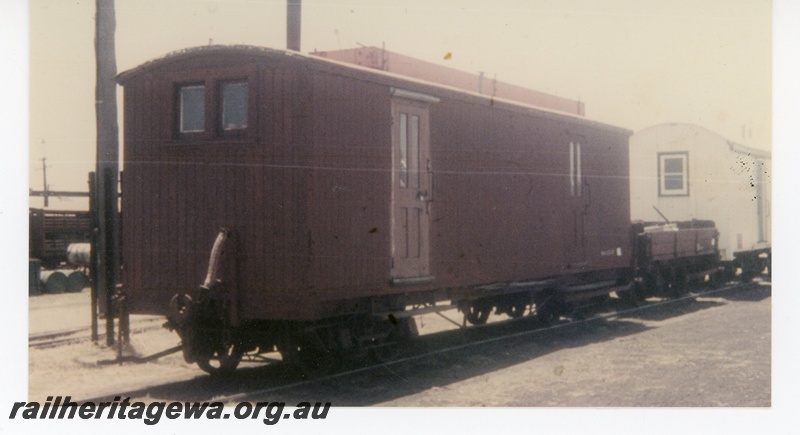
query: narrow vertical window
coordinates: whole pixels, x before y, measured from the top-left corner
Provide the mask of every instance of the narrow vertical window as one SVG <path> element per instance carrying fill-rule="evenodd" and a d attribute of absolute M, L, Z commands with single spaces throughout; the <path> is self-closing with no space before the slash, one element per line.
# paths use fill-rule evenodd
<path fill-rule="evenodd" d="M 582 196 L 582 166 L 581 151 L 582 147 L 580 143 L 576 143 L 576 190 L 577 196 Z"/>
<path fill-rule="evenodd" d="M 400 156 L 399 160 L 399 179 L 400 187 L 406 188 L 408 184 L 408 117 L 406 113 L 400 113 L 399 140 L 400 140 L 399 149 Z"/>
<path fill-rule="evenodd" d="M 659 194 L 662 196 L 688 196 L 688 153 L 683 153 L 662 153 L 658 155 L 659 183 Z"/>
<path fill-rule="evenodd" d="M 419 187 L 419 127 L 419 116 L 411 116 L 410 130 L 409 135 L 409 157 L 408 161 L 409 165 L 409 187 L 414 188 Z"/>
<path fill-rule="evenodd" d="M 576 142 L 570 142 L 569 149 L 570 173 L 569 177 L 570 183 L 570 196 L 582 196 L 582 173 L 581 150 L 581 144 Z"/>
<path fill-rule="evenodd" d="M 570 195 L 574 197 L 575 193 L 575 146 L 573 142 L 570 142 L 569 147 L 569 158 L 570 170 L 569 174 L 570 190 Z"/>
<path fill-rule="evenodd" d="M 222 87 L 222 128 L 226 131 L 243 129 L 247 127 L 248 115 L 248 83 L 244 82 L 239 82 L 235 83 L 224 83 Z"/>
<path fill-rule="evenodd" d="M 205 87 L 202 85 L 192 85 L 188 86 L 183 86 L 179 88 L 180 116 L 179 125 L 181 133 L 203 132 L 205 129 Z"/>

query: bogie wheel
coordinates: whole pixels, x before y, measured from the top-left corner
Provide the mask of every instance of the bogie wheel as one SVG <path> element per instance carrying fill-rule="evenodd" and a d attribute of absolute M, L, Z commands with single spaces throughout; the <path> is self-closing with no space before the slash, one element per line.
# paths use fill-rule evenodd
<path fill-rule="evenodd" d="M 766 269 L 766 277 L 767 281 L 771 282 L 772 278 L 772 273 L 771 275 L 772 270 L 771 255 L 765 259 L 764 264 L 764 265 Z"/>
<path fill-rule="evenodd" d="M 669 282 L 665 272 L 663 272 L 656 270 L 648 274 L 646 278 L 646 285 L 648 288 L 647 290 L 653 293 L 658 296 L 663 297 L 669 297 Z"/>
<path fill-rule="evenodd" d="M 753 278 L 760 274 L 760 262 L 758 258 L 747 256 L 742 259 L 741 266 L 742 273 L 741 271 L 740 281 L 744 283 L 750 282 Z"/>
<path fill-rule="evenodd" d="M 524 315 L 527 308 L 527 304 L 523 302 L 518 302 L 509 306 L 507 313 L 510 317 L 515 318 L 519 318 Z"/>
<path fill-rule="evenodd" d="M 467 321 L 474 325 L 480 325 L 485 324 L 492 310 L 492 306 L 489 304 L 481 302 L 473 302 L 465 309 L 464 314 Z"/>
<path fill-rule="evenodd" d="M 629 303 L 636 305 L 640 303 L 645 301 L 646 297 L 645 289 L 643 283 L 638 282 L 634 282 L 630 290 L 622 292 L 619 295 L 622 299 Z"/>
<path fill-rule="evenodd" d="M 717 289 L 722 286 L 723 282 L 722 272 L 718 271 L 714 271 L 708 275 L 708 279 L 707 284 L 709 288 L 713 289 Z"/>
<path fill-rule="evenodd" d="M 293 337 L 284 339 L 277 347 L 285 362 L 295 367 L 303 374 L 312 377 L 322 376 L 334 372 L 336 369 L 340 360 L 335 352 L 325 346 L 318 337 L 316 331 L 302 333 L 300 337 Z"/>
<path fill-rule="evenodd" d="M 535 319 L 544 327 L 550 326 L 560 318 L 562 314 L 567 311 L 565 302 L 562 301 L 553 297 L 543 298 L 536 301 L 535 306 Z"/>
<path fill-rule="evenodd" d="M 722 283 L 726 283 L 734 280 L 736 276 L 736 268 L 732 265 L 728 264 L 726 265 L 725 265 L 722 273 L 721 274 L 721 279 Z"/>
<path fill-rule="evenodd" d="M 412 317 L 396 319 L 387 319 L 379 321 L 376 326 L 376 330 L 382 338 L 375 340 L 369 350 L 369 354 L 373 360 L 384 363 L 401 358 L 407 355 L 411 338 L 416 334 L 416 325 Z"/>
<path fill-rule="evenodd" d="M 684 295 L 688 292 L 689 284 L 689 275 L 685 267 L 681 266 L 677 266 L 673 271 L 672 276 L 672 282 L 670 283 L 671 289 L 671 295 L 676 298 Z"/>
<path fill-rule="evenodd" d="M 222 375 L 232 373 L 238 366 L 242 358 L 243 354 L 238 345 L 231 345 L 226 347 L 222 347 L 214 352 L 210 357 L 199 357 L 196 362 L 201 369 L 212 375 Z"/>

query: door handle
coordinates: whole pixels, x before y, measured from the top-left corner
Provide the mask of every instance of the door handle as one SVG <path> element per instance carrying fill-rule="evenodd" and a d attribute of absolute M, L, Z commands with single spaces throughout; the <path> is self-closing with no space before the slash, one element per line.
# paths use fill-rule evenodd
<path fill-rule="evenodd" d="M 429 190 L 419 191 L 417 194 L 416 199 L 420 201 L 427 202 L 432 202 L 434 199 L 434 176 L 432 171 L 428 171 L 429 177 Z"/>

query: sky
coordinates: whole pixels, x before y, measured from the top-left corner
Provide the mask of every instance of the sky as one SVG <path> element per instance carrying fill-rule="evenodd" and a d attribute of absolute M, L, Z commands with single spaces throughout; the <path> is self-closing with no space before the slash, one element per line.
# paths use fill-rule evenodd
<path fill-rule="evenodd" d="M 687 122 L 701 125 L 733 141 L 764 149 L 771 149 L 771 86 L 772 9 L 770 1 L 756 0 L 499 0 L 491 2 L 471 0 L 302 0 L 302 51 L 347 49 L 361 45 L 382 46 L 391 51 L 470 72 L 484 71 L 488 77 L 584 102 L 588 118 L 633 130 L 667 122 Z M 94 1 L 32 0 L 30 4 L 30 89 L 29 182 L 34 191 L 43 189 L 42 158 L 46 158 L 48 184 L 52 190 L 86 191 L 88 172 L 94 169 L 95 137 L 94 88 Z M 116 48 L 119 73 L 172 51 L 207 44 L 244 44 L 286 48 L 286 0 L 116 0 Z M 74 198 L 53 201 L 51 208 L 86 208 L 86 201 Z M 31 206 L 41 205 L 41 199 L 32 199 Z"/>

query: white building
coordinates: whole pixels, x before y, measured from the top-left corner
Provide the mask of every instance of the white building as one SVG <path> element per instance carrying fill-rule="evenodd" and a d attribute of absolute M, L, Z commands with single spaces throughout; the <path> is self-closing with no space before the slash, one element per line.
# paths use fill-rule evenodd
<path fill-rule="evenodd" d="M 758 254 L 769 252 L 771 236 L 771 152 L 748 147 L 729 141 L 715 133 L 695 124 L 659 124 L 637 132 L 630 138 L 631 196 L 631 219 L 651 222 L 665 220 L 659 213 L 671 221 L 679 221 L 695 219 L 714 221 L 719 232 L 719 248 L 722 261 L 731 261 L 747 252 Z"/>

